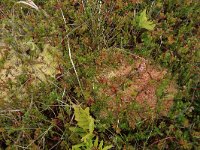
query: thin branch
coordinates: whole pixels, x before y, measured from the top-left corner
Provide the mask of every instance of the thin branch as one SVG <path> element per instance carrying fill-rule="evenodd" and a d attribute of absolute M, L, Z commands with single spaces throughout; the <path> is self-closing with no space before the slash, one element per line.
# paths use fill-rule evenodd
<path fill-rule="evenodd" d="M 77 80 L 81 90 L 82 95 L 83 94 L 83 90 L 82 87 L 78 74 L 76 70 L 75 65 L 72 58 L 70 46 L 69 41 L 69 36 L 68 35 L 63 38 L 68 37 L 67 38 L 68 52 L 70 60 L 71 63 L 75 73 Z M 67 24 L 66 19 L 65 20 L 64 14 L 62 10 L 62 8 L 60 8 L 61 13 L 65 26 Z M 61 40 L 63 41 L 65 39 Z M 56 1 L 59 2 L 58 0 Z"/>
<path fill-rule="evenodd" d="M 20 4 L 24 4 L 33 8 L 38 11 L 39 11 L 39 9 L 37 5 L 31 0 L 27 0 L 29 1 L 20 1 L 15 3 Z"/>
<path fill-rule="evenodd" d="M 71 52 L 69 41 L 69 37 L 67 41 L 68 49 L 69 57 L 74 70 L 74 71 L 76 75 L 77 80 L 81 90 L 82 95 L 83 93 L 82 86 L 80 80 L 78 76 L 78 74 L 75 67 L 72 57 Z"/>
<path fill-rule="evenodd" d="M 22 109 L 18 109 L 14 110 L 1 110 L 0 113 L 7 113 L 18 112 L 22 112 L 24 110 Z"/>

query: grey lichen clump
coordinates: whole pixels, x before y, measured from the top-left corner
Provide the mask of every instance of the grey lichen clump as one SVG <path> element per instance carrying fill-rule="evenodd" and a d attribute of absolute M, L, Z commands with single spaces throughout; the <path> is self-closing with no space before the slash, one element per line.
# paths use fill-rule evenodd
<path fill-rule="evenodd" d="M 154 120 L 156 117 L 168 115 L 167 114 L 172 106 L 174 97 L 177 91 L 176 86 L 167 70 L 160 67 L 154 64 L 150 61 L 136 55 L 129 54 L 125 51 L 121 49 L 106 49 L 108 50 L 103 50 L 99 56 L 96 60 L 97 66 L 96 86 L 98 87 L 97 98 L 99 101 L 104 100 L 106 107 L 100 110 L 100 116 L 102 119 L 110 116 L 110 115 L 114 118 L 113 127 L 117 129 L 120 122 L 126 118 L 130 127 L 134 129 L 136 122 L 141 121 L 147 121 Z"/>
<path fill-rule="evenodd" d="M 44 50 L 40 53 L 39 53 L 37 57 L 32 57 L 24 52 L 20 54 L 15 51 L 8 46 L 4 44 L 5 45 L 0 45 L 1 50 L 0 57 L 1 66 L 0 67 L 0 101 L 1 103 L 6 102 L 10 102 L 12 103 L 13 98 L 12 100 L 13 95 L 19 99 L 24 100 L 22 99 L 26 99 L 27 93 L 26 89 L 28 85 L 31 85 L 36 86 L 41 82 L 46 82 L 51 78 L 55 76 L 60 60 L 61 54 L 56 48 L 51 46 L 48 44 L 44 45 Z M 19 81 L 21 80 L 19 79 L 23 80 L 25 81 Z"/>

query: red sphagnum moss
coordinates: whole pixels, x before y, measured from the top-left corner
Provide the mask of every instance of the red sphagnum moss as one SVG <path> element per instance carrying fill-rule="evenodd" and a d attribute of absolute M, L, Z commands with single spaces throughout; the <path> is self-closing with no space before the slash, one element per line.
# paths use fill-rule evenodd
<path fill-rule="evenodd" d="M 126 116 L 130 127 L 135 128 L 136 121 L 147 121 L 154 120 L 157 116 L 161 116 L 166 115 L 169 111 L 173 104 L 174 95 L 177 93 L 175 82 L 171 81 L 165 86 L 164 92 L 165 96 L 161 98 L 157 96 L 156 92 L 163 80 L 170 77 L 167 70 L 155 65 L 150 61 L 135 55 L 127 54 L 123 50 L 117 49 L 110 49 L 106 50 L 103 50 L 100 55 L 96 60 L 98 65 L 97 68 L 97 80 L 96 84 L 100 87 L 98 92 L 99 100 L 102 97 L 106 98 L 106 105 L 108 111 L 102 110 L 100 113 L 103 118 L 107 116 L 111 113 L 114 118 L 117 122 L 112 123 L 117 132 L 119 130 L 117 125 L 122 119 L 119 114 L 126 112 Z"/>

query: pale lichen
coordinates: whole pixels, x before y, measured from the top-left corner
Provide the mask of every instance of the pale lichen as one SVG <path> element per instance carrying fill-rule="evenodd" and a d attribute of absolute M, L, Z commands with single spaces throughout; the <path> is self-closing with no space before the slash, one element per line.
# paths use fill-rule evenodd
<path fill-rule="evenodd" d="M 18 92 L 19 93 L 17 97 L 18 97 L 23 100 L 23 96 L 26 95 L 25 88 L 26 83 L 36 86 L 37 86 L 38 83 L 42 82 L 46 82 L 51 78 L 55 77 L 58 66 L 60 61 L 61 53 L 54 47 L 48 44 L 44 45 L 44 48 L 42 52 L 36 57 L 32 58 L 27 54 L 25 53 L 20 55 L 14 50 L 13 50 L 4 44 L 1 48 L 0 58 L 3 61 L 0 69 L 0 100 L 2 101 L 12 102 L 11 98 L 13 94 L 14 93 Z M 21 84 L 20 87 L 16 87 L 20 84 L 16 84 L 19 82 L 19 77 L 21 76 L 23 75 L 27 76 L 27 78 L 24 84 Z M 13 85 L 10 87 L 9 83 Z"/>

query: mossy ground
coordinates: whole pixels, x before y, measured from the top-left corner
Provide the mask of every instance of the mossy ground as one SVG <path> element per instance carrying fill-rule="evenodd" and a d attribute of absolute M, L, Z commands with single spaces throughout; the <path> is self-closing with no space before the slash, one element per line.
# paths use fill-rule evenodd
<path fill-rule="evenodd" d="M 83 4 L 81 0 L 64 1 L 60 0 L 35 0 L 34 3 L 38 6 L 39 11 L 26 5 L 16 4 L 17 0 L 1 0 L 0 5 L 0 112 L 0 148 L 5 149 L 69 149 L 74 145 L 80 143 L 80 136 L 68 129 L 75 124 L 72 104 L 77 104 L 83 107 L 90 107 L 91 114 L 95 119 L 95 134 L 108 145 L 112 144 L 114 149 L 199 149 L 200 124 L 199 113 L 200 102 L 199 81 L 200 77 L 199 72 L 200 48 L 199 39 L 200 5 L 199 1 L 191 0 L 158 1 L 138 0 L 117 1 L 107 0 L 101 2 L 89 0 Z M 150 31 L 138 25 L 135 19 L 146 8 L 148 17 L 155 25 L 154 29 Z"/>

